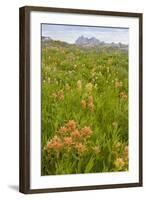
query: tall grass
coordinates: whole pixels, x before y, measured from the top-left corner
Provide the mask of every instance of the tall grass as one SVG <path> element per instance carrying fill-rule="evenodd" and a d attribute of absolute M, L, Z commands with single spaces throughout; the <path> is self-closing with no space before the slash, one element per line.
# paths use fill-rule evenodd
<path fill-rule="evenodd" d="M 97 52 L 93 49 L 82 49 L 71 46 L 63 46 L 59 43 L 48 48 L 42 48 L 42 120 L 41 124 L 42 128 L 42 162 L 41 171 L 42 175 L 69 174 L 83 173 L 106 172 L 123 171 L 128 170 L 128 55 L 119 51 L 117 52 Z M 69 124 L 74 124 L 74 127 L 71 128 Z M 90 132 L 90 134 L 85 135 L 85 132 Z"/>

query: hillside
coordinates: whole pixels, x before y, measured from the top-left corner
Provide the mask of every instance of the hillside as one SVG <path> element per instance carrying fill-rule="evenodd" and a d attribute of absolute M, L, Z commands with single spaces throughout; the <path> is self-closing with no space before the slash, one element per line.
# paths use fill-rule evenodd
<path fill-rule="evenodd" d="M 128 55 L 127 51 L 123 51 L 120 45 L 115 48 L 114 44 L 109 45 L 102 44 L 98 41 L 95 46 L 86 46 L 81 44 L 96 42 L 92 37 L 85 42 L 86 38 L 77 41 L 78 44 L 70 44 L 63 42 L 43 38 L 42 43 L 41 78 L 42 82 L 41 97 L 41 136 L 42 156 L 41 175 L 48 175 L 71 174 L 127 171 L 128 169 Z"/>
<path fill-rule="evenodd" d="M 119 51 L 128 53 L 128 45 L 120 43 L 116 43 L 112 42 L 113 43 L 107 43 L 98 39 L 94 37 L 89 38 L 82 36 L 78 37 L 74 43 L 75 44 L 70 44 L 66 42 L 60 41 L 59 40 L 57 41 L 50 38 L 52 37 L 46 37 L 42 36 L 42 47 L 56 47 L 60 46 L 65 47 L 73 47 L 71 48 L 77 47 L 75 48 L 93 49 L 98 52 L 101 51 L 111 52 L 110 51 L 114 52 Z"/>

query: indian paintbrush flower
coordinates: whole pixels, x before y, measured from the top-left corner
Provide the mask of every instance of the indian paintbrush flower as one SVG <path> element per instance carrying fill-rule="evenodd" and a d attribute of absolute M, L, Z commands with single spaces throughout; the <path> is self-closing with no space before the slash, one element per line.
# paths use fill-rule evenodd
<path fill-rule="evenodd" d="M 86 148 L 84 144 L 80 143 L 79 143 L 77 144 L 76 144 L 75 148 L 76 148 L 79 154 L 81 154 L 85 152 L 86 150 Z"/>
<path fill-rule="evenodd" d="M 115 167 L 119 170 L 122 170 L 125 164 L 124 160 L 122 160 L 124 159 L 120 157 L 116 159 L 114 163 Z"/>
<path fill-rule="evenodd" d="M 72 131 L 76 129 L 76 122 L 73 120 L 69 120 L 66 125 L 66 128 L 67 126 L 68 130 L 72 130 Z"/>
<path fill-rule="evenodd" d="M 90 93 L 91 93 L 93 88 L 93 84 L 91 83 L 87 83 L 85 87 L 86 91 Z"/>
<path fill-rule="evenodd" d="M 81 102 L 81 106 L 84 110 L 86 107 L 86 101 L 83 99 Z"/>
<path fill-rule="evenodd" d="M 90 127 L 85 126 L 85 127 L 81 129 L 81 135 L 85 137 L 90 137 L 92 133 L 92 131 Z"/>
<path fill-rule="evenodd" d="M 80 91 L 82 88 L 82 82 L 83 81 L 79 80 L 77 82 L 77 89 Z"/>

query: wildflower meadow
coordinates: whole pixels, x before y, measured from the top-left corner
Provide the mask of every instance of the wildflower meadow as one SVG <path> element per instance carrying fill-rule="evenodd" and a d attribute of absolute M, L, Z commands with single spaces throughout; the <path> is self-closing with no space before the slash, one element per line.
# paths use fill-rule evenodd
<path fill-rule="evenodd" d="M 41 175 L 48 175 L 73 174 L 88 173 L 115 172 L 128 170 L 128 52 L 117 50 L 108 50 L 104 48 L 98 52 L 95 48 L 83 48 L 79 46 L 65 43 L 60 41 L 49 41 L 48 45 L 42 45 L 42 74 L 41 83 L 42 87 L 41 94 L 41 134 Z"/>

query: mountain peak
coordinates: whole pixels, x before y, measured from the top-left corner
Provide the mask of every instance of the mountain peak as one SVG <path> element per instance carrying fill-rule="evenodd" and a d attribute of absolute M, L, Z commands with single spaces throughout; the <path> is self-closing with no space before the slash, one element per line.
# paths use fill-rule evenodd
<path fill-rule="evenodd" d="M 85 37 L 82 35 L 80 36 L 79 36 L 75 42 L 75 44 L 83 46 L 94 46 L 100 44 L 100 40 L 98 40 L 98 39 L 94 37 L 88 38 L 89 37 Z"/>

